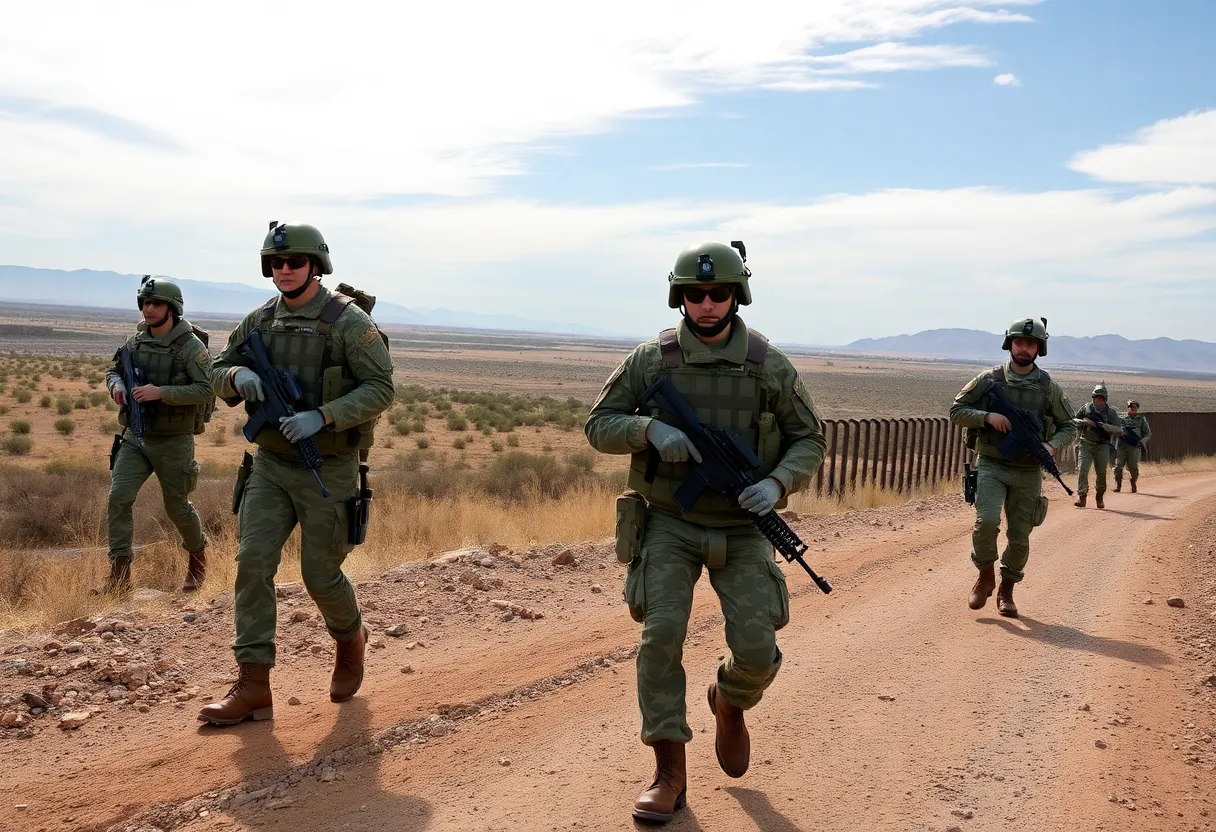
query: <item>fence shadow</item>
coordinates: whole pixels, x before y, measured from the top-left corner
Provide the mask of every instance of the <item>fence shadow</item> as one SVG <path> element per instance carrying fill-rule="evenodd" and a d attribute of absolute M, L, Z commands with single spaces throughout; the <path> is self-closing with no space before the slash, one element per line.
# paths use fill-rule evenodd
<path fill-rule="evenodd" d="M 724 790 L 735 798 L 743 809 L 759 829 L 769 832 L 802 832 L 803 828 L 799 826 L 773 807 L 768 797 L 764 792 L 740 787 L 728 787 Z"/>
<path fill-rule="evenodd" d="M 984 617 L 977 619 L 979 623 L 998 625 L 1009 633 L 1060 648 L 1087 652 L 1133 663 L 1158 668 L 1174 663 L 1172 658 L 1166 653 L 1156 648 L 1088 633 L 1068 625 L 1044 623 L 1028 616 L 1023 615 L 1015 621 L 1001 618 Z"/>

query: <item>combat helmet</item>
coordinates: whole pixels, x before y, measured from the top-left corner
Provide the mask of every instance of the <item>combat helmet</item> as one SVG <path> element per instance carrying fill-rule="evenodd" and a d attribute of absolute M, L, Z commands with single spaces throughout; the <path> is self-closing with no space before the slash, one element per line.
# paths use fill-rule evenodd
<path fill-rule="evenodd" d="M 752 300 L 748 281 L 751 275 L 750 269 L 746 266 L 746 249 L 742 241 L 732 241 L 730 246 L 712 242 L 703 243 L 685 248 L 678 256 L 674 266 L 668 277 L 669 284 L 668 303 L 670 308 L 677 309 L 683 304 L 682 289 L 687 286 L 707 287 L 716 284 L 733 284 L 737 286 L 735 296 L 739 305 L 749 305 Z"/>
<path fill-rule="evenodd" d="M 1133 399 L 1127 402 L 1127 407 L 1129 408 L 1134 407 L 1139 408 L 1139 402 Z"/>
<path fill-rule="evenodd" d="M 319 263 L 321 275 L 332 274 L 333 271 L 329 248 L 319 230 L 312 225 L 297 223 L 281 223 L 272 220 L 261 250 L 261 264 L 263 277 L 272 277 L 270 261 L 271 256 L 282 256 L 290 254 L 305 254 L 316 258 Z"/>
<path fill-rule="evenodd" d="M 141 311 L 146 300 L 158 300 L 167 303 L 179 317 L 184 316 L 184 305 L 183 296 L 179 286 L 172 280 L 168 278 L 150 275 L 144 275 L 137 293 L 137 306 Z"/>
<path fill-rule="evenodd" d="M 1105 398 L 1109 398 L 1106 386 L 1102 382 L 1094 387 L 1090 398 L 1101 396 Z"/>
<path fill-rule="evenodd" d="M 1007 329 L 1002 347 L 1005 351 L 1009 350 L 1014 339 L 1021 338 L 1035 338 L 1039 344 L 1038 357 L 1045 357 L 1047 353 L 1047 341 L 1049 337 L 1047 330 L 1047 318 L 1041 318 L 1036 321 L 1033 317 L 1015 320 Z"/>

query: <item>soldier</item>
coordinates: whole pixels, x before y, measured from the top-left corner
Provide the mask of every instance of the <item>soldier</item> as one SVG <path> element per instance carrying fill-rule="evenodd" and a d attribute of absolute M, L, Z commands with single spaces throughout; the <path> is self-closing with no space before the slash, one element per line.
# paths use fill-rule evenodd
<path fill-rule="evenodd" d="M 682 654 L 695 586 L 704 565 L 723 608 L 729 655 L 706 694 L 716 721 L 715 752 L 727 775 L 741 777 L 749 766 L 750 742 L 743 711 L 756 706 L 782 664 L 774 633 L 789 621 L 789 601 L 784 574 L 774 561 L 774 549 L 753 524 L 753 518 L 784 506 L 789 495 L 805 487 L 823 458 L 826 443 L 808 391 L 787 358 L 737 316 L 738 306 L 752 303 L 743 243 L 708 243 L 684 249 L 669 276 L 668 305 L 684 314 L 678 326 L 637 347 L 609 378 L 584 427 L 590 443 L 599 452 L 632 455 L 628 483 L 635 490 L 617 501 L 639 530 L 636 547 L 618 544 L 618 558 L 629 563 L 624 594 L 632 618 L 644 624 L 636 664 L 642 743 L 653 747 L 657 766 L 652 783 L 636 798 L 633 813 L 636 818 L 666 822 L 685 802 L 686 775 L 685 744 L 693 737 L 687 721 Z M 761 459 L 754 483 L 735 500 L 706 492 L 691 512 L 682 512 L 671 496 L 700 458 L 687 435 L 669 423 L 669 413 L 639 409 L 644 390 L 665 374 L 709 425 L 736 430 Z"/>
<path fill-rule="evenodd" d="M 1115 492 L 1121 492 L 1123 471 L 1126 466 L 1130 473 L 1130 489 L 1132 493 L 1137 493 L 1137 481 L 1139 477 L 1139 463 L 1144 445 L 1148 442 L 1151 432 L 1147 418 L 1139 413 L 1139 403 L 1134 400 L 1128 400 L 1126 415 L 1121 416 L 1120 421 L 1125 430 L 1132 429 L 1138 436 L 1140 441 L 1138 445 L 1133 445 L 1125 438 L 1117 439 L 1116 454 L 1117 460 L 1114 467 Z"/>
<path fill-rule="evenodd" d="M 202 338 L 207 336 L 183 318 L 184 306 L 181 289 L 167 278 L 144 276 L 136 300 L 144 320 L 115 355 L 114 363 L 105 376 L 109 394 L 120 407 L 119 421 L 124 430 L 115 439 L 110 462 L 112 479 L 107 508 L 110 572 L 104 587 L 94 592 L 126 593 L 131 587 L 130 575 L 133 531 L 132 507 L 143 484 L 154 473 L 160 485 L 165 512 L 180 533 L 189 561 L 182 591 L 196 591 L 204 581 L 206 540 L 198 513 L 188 499 L 197 484 L 199 467 L 194 458 L 195 434 L 201 434 L 215 404 L 210 381 L 212 359 Z M 124 349 L 130 352 L 132 366 L 142 372 L 144 382 L 129 391 L 124 383 L 120 358 Z M 130 404 L 132 400 L 143 407 L 145 430 L 142 438 L 131 433 Z"/>
<path fill-rule="evenodd" d="M 1104 509 L 1103 496 L 1106 490 L 1106 480 L 1109 461 L 1111 435 L 1122 433 L 1117 411 L 1107 404 L 1108 391 L 1102 383 L 1094 387 L 1091 396 L 1091 402 L 1077 411 L 1076 418 L 1084 421 L 1081 431 L 1081 443 L 1078 449 L 1079 468 L 1076 507 L 1082 508 L 1086 507 L 1090 467 L 1094 469 L 1095 493 L 1095 504 L 1098 509 Z M 1091 417 L 1110 428 L 1098 428 L 1094 426 Z"/>
<path fill-rule="evenodd" d="M 1072 408 L 1060 386 L 1035 363 L 1038 357 L 1046 356 L 1048 335 L 1045 322 L 1026 317 L 1010 324 L 1001 349 L 1010 351 L 1010 361 L 975 376 L 957 395 L 949 413 L 952 422 L 968 429 L 968 443 L 973 441 L 977 459 L 976 520 L 973 530 L 971 559 L 980 574 L 969 596 L 969 608 L 980 610 L 997 586 L 994 565 L 998 558 L 997 548 L 1002 506 L 1005 510 L 1007 546 L 1001 556 L 1001 580 L 997 595 L 997 609 L 1001 616 L 1017 617 L 1018 613 L 1013 597 L 1013 587 L 1024 578 L 1024 570 L 1029 557 L 1029 537 L 1033 528 L 1045 520 L 1048 502 L 1042 495 L 1042 469 L 1029 451 L 1011 461 L 997 447 L 1012 426 L 1006 416 L 989 410 L 989 393 L 995 384 L 1002 386 L 1010 401 L 1038 419 L 1043 428 L 1041 442 L 1052 456 L 1075 439 L 1078 429 L 1072 421 Z"/>
<path fill-rule="evenodd" d="M 216 393 L 231 405 L 243 400 L 252 415 L 264 397 L 262 383 L 237 348 L 253 330 L 260 331 L 273 364 L 296 375 L 307 405 L 276 427 L 264 426 L 253 441 L 259 446 L 246 482 L 235 497 L 239 505 L 239 543 L 235 589 L 235 658 L 239 665 L 239 679 L 223 700 L 202 708 L 198 718 L 221 726 L 274 717 L 269 672 L 275 661 L 276 599 L 274 581 L 282 548 L 297 522 L 301 529 L 300 566 L 305 587 L 319 609 L 337 646 L 329 696 L 334 703 L 351 699 L 361 685 L 367 636 L 353 588 L 340 568 L 350 551 L 348 502 L 358 491 L 359 451 L 371 448 L 376 419 L 394 401 L 392 366 L 387 345 L 372 319 L 347 296 L 329 291 L 319 279 L 333 272 L 329 248 L 318 230 L 310 225 L 272 223 L 261 252 L 262 274 L 272 279 L 280 295 L 247 315 L 232 334 L 212 373 Z M 330 494 L 324 497 L 311 471 L 298 461 L 292 443 L 311 437 L 324 457 L 318 473 Z"/>

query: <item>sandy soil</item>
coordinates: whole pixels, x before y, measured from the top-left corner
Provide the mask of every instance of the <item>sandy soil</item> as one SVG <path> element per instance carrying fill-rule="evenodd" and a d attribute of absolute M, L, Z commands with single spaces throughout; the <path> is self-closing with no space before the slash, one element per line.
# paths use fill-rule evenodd
<path fill-rule="evenodd" d="M 1106 512 L 1076 510 L 1059 495 L 1036 537 L 1028 579 L 1018 590 L 1020 621 L 967 609 L 965 598 L 975 574 L 966 557 L 971 512 L 955 497 L 795 523 L 837 591 L 825 598 L 798 569 L 788 567 L 794 620 L 780 635 L 787 664 L 760 706 L 747 715 L 753 738 L 753 768 L 742 780 L 727 779 L 713 760 L 713 723 L 702 694 L 724 649 L 720 615 L 708 586 L 701 586 L 685 654 L 694 742 L 689 746 L 689 804 L 667 828 L 678 830 L 1204 830 L 1213 828 L 1216 712 L 1216 473 L 1147 479 L 1141 494 L 1111 494 Z M 282 586 L 275 721 L 219 730 L 196 727 L 193 714 L 201 702 L 223 695 L 230 678 L 228 598 L 194 611 L 181 597 L 152 612 L 116 613 L 89 634 L 2 634 L 1 712 L 23 693 L 77 697 L 0 734 L 0 828 L 39 830 L 510 830 L 631 829 L 631 801 L 648 779 L 653 761 L 638 740 L 632 657 L 638 629 L 620 604 L 621 569 L 604 541 L 569 547 L 575 565 L 554 564 L 563 547 L 526 551 L 466 551 L 448 563 L 413 563 L 358 587 L 377 643 L 361 695 L 341 707 L 326 700 L 331 643 L 298 586 Z M 56 727 L 68 707 L 93 715 L 77 730 Z M 543 618 L 505 617 L 492 600 L 507 600 Z"/>

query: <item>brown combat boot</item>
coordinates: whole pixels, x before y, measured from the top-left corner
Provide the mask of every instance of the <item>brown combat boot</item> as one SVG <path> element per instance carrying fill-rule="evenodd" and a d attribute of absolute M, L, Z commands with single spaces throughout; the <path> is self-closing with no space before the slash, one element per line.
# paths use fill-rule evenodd
<path fill-rule="evenodd" d="M 344 702 L 352 698 L 361 686 L 364 674 L 364 657 L 369 631 L 364 625 L 353 639 L 346 641 L 336 641 L 336 650 L 334 670 L 331 678 L 330 697 L 332 702 Z"/>
<path fill-rule="evenodd" d="M 273 720 L 273 703 L 269 678 L 271 669 L 269 665 L 241 663 L 237 681 L 222 701 L 204 706 L 196 717 L 201 721 L 221 726 L 234 725 L 247 720 Z"/>
<path fill-rule="evenodd" d="M 1074 502 L 1074 506 L 1081 508 L 1085 508 L 1087 495 L 1086 493 L 1079 494 L 1077 500 Z"/>
<path fill-rule="evenodd" d="M 132 585 L 130 577 L 131 561 L 124 559 L 115 559 L 110 561 L 110 572 L 104 585 L 91 589 L 90 594 L 95 596 L 106 595 L 124 596 L 131 591 Z"/>
<path fill-rule="evenodd" d="M 1016 583 L 1008 578 L 1002 577 L 997 594 L 997 606 L 998 612 L 1001 616 L 1010 617 L 1018 617 L 1018 611 L 1013 599 L 1013 590 Z"/>
<path fill-rule="evenodd" d="M 664 823 L 670 821 L 674 813 L 686 804 L 686 759 L 684 743 L 667 740 L 661 740 L 654 743 L 656 768 L 652 784 L 637 797 L 633 810 L 633 818 Z"/>
<path fill-rule="evenodd" d="M 1095 505 L 1097 509 L 1104 509 L 1103 494 L 1105 493 L 1102 491 L 1097 491 L 1095 495 Z"/>
<path fill-rule="evenodd" d="M 971 591 L 969 599 L 969 607 L 973 610 L 978 610 L 984 607 L 996 586 L 995 566 L 991 564 L 979 570 L 979 576 Z"/>
<path fill-rule="evenodd" d="M 181 588 L 182 592 L 193 592 L 198 590 L 202 585 L 205 579 L 206 569 L 206 548 L 193 552 L 189 552 L 189 559 L 186 577 Z"/>
<path fill-rule="evenodd" d="M 1130 489 L 1131 493 L 1137 493 L 1137 488 L 1136 479 L 1132 478 L 1130 482 Z"/>
<path fill-rule="evenodd" d="M 715 751 L 722 770 L 731 777 L 736 778 L 743 776 L 748 771 L 750 756 L 750 737 L 744 721 L 743 710 L 732 705 L 719 697 L 716 684 L 710 684 L 707 693 L 708 704 L 716 719 Z"/>

